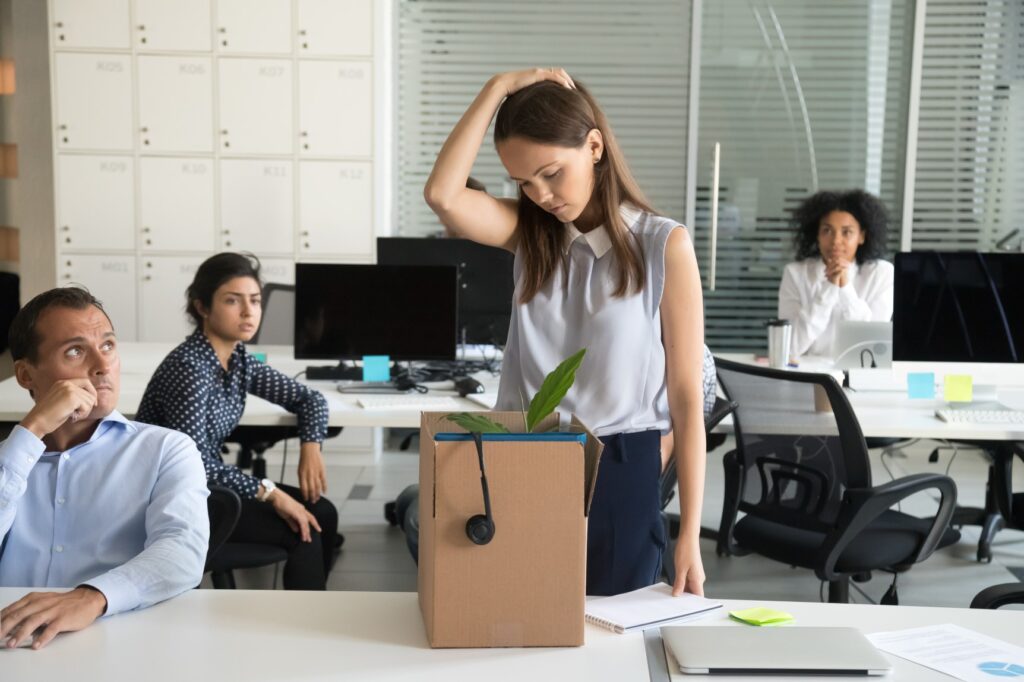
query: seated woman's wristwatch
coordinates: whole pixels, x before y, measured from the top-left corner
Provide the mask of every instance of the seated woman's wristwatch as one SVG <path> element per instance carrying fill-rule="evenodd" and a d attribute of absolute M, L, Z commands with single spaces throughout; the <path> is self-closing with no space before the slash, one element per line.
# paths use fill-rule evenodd
<path fill-rule="evenodd" d="M 277 488 L 276 484 L 270 478 L 261 478 L 260 484 L 263 488 L 263 492 L 261 496 L 258 492 L 257 495 L 257 501 L 262 502 L 268 501 L 271 495 Z"/>

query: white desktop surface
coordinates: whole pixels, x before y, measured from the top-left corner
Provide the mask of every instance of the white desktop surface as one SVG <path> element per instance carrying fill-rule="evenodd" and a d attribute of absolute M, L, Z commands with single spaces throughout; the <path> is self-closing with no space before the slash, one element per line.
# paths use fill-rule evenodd
<path fill-rule="evenodd" d="M 945 423 L 935 416 L 935 410 L 947 406 L 943 400 L 911 400 L 904 391 L 857 391 L 846 388 L 845 393 L 853 408 L 865 437 L 995 441 L 1024 440 L 1024 424 Z M 829 359 L 815 357 L 801 358 L 799 367 L 788 367 L 788 371 L 830 373 L 841 381 L 841 373 L 833 369 Z M 1010 408 L 1024 410 L 1024 387 L 999 388 L 998 401 Z M 752 354 L 721 354 L 720 357 L 737 362 L 767 367 L 766 361 L 758 361 Z M 782 414 L 777 421 L 780 435 L 790 432 Z M 722 424 L 721 432 L 732 432 L 732 421 L 728 418 Z"/>
<path fill-rule="evenodd" d="M 1000 424 L 944 423 L 934 415 L 935 409 L 945 405 L 942 401 L 908 399 L 904 393 L 888 391 L 846 391 L 866 437 L 928 438 L 958 440 L 1024 440 L 1024 425 Z M 329 403 L 329 426 L 354 427 L 393 427 L 416 428 L 420 426 L 419 410 L 365 409 L 358 404 L 359 394 L 338 392 L 335 381 L 307 381 L 299 379 L 321 391 Z M 120 343 L 121 365 L 121 396 L 117 409 L 130 418 L 136 413 L 149 378 L 175 343 Z M 293 425 L 296 418 L 279 406 L 250 395 L 240 424 L 247 426 Z M 12 377 L 0 383 L 0 422 L 18 422 L 34 405 L 27 392 Z M 291 346 L 248 346 L 251 352 L 265 352 L 270 365 L 292 377 L 305 370 L 307 366 L 327 363 L 294 359 Z M 471 400 L 458 398 L 449 382 L 432 387 L 427 396 L 453 396 L 466 411 L 478 411 L 487 409 Z M 1024 388 L 999 390 L 999 401 L 1011 408 L 1024 409 Z M 795 371 L 830 371 L 827 363 L 820 359 L 805 359 Z M 477 375 L 489 393 L 496 391 L 498 377 Z M 726 359 L 755 364 L 754 356 L 749 354 L 723 354 Z M 722 432 L 732 432 L 732 420 L 728 418 L 715 430 Z M 788 427 L 780 420 L 780 434 Z"/>
<path fill-rule="evenodd" d="M 308 381 L 301 377 L 300 381 L 320 391 L 329 403 L 329 427 L 397 427 L 420 428 L 420 414 L 419 410 L 365 409 L 358 404 L 359 394 L 338 392 L 336 381 Z M 130 419 L 134 416 L 142 399 L 148 381 L 162 360 L 176 345 L 165 343 L 124 343 L 119 344 L 121 363 L 121 393 L 117 409 Z M 283 408 L 250 394 L 246 400 L 246 407 L 240 424 L 246 426 L 295 425 L 295 417 Z M 12 377 L 0 382 L 0 422 L 18 422 L 32 408 L 33 402 L 26 391 Z M 310 366 L 331 364 L 323 361 L 295 360 L 291 346 L 246 346 L 250 352 L 266 354 L 268 364 L 290 376 L 295 376 Z M 454 397 L 465 411 L 479 411 L 487 409 L 478 403 L 458 397 L 450 382 L 433 385 L 425 396 Z M 497 377 L 477 376 L 489 391 L 496 391 Z"/>
<path fill-rule="evenodd" d="M 464 680 L 495 682 L 526 680 L 645 682 L 650 679 L 642 632 L 619 635 L 588 624 L 583 648 L 429 649 L 415 593 L 194 590 L 150 609 L 99 620 L 84 631 L 60 635 L 42 651 L 0 649 L 0 678 L 18 681 L 74 678 L 81 681 L 145 679 L 149 682 L 196 680 L 349 680 L 441 682 Z M 730 610 L 762 605 L 788 611 L 800 626 L 848 625 L 868 633 L 952 622 L 1017 645 L 1024 645 L 1024 615 L 1019 611 L 988 611 L 961 609 L 725 600 L 723 610 L 692 624 L 750 628 L 727 618 Z M 894 665 L 893 680 L 936 680 L 941 675 L 887 654 Z M 28 591 L 21 588 L 0 588 L 0 604 L 7 605 Z M 720 680 L 745 679 L 738 677 L 715 677 Z"/>

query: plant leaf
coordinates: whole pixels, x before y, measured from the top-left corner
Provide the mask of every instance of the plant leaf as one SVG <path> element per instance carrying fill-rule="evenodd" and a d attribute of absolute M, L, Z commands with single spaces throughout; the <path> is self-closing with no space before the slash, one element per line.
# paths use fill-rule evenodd
<path fill-rule="evenodd" d="M 533 432 L 534 428 L 555 410 L 575 381 L 576 372 L 580 366 L 586 352 L 585 347 L 564 361 L 546 377 L 540 389 L 531 401 L 527 417 L 527 432 Z"/>
<path fill-rule="evenodd" d="M 477 413 L 462 412 L 451 414 L 446 416 L 447 420 L 454 423 L 472 433 L 509 433 L 509 430 L 504 426 L 492 420 Z"/>

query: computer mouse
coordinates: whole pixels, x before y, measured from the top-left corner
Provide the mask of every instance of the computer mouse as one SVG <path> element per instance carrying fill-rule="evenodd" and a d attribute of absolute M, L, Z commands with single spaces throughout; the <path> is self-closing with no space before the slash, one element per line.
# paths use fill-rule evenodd
<path fill-rule="evenodd" d="M 455 380 L 454 383 L 455 388 L 461 397 L 465 397 L 470 394 L 483 393 L 485 390 L 483 385 L 478 381 L 470 377 L 462 377 Z"/>

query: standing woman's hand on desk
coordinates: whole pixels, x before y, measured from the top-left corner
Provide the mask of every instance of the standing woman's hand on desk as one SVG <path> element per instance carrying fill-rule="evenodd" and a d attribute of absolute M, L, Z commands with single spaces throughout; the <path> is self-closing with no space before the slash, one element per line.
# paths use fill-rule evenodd
<path fill-rule="evenodd" d="M 314 442 L 306 442 L 301 445 L 298 473 L 299 485 L 304 500 L 312 504 L 316 503 L 327 490 L 326 470 L 320 445 Z"/>
<path fill-rule="evenodd" d="M 676 575 L 673 587 L 673 596 L 680 596 L 684 591 L 700 596 L 704 595 L 703 586 L 705 579 L 705 575 L 701 559 L 698 534 L 695 538 L 684 538 L 681 534 L 676 544 L 674 558 Z"/>

